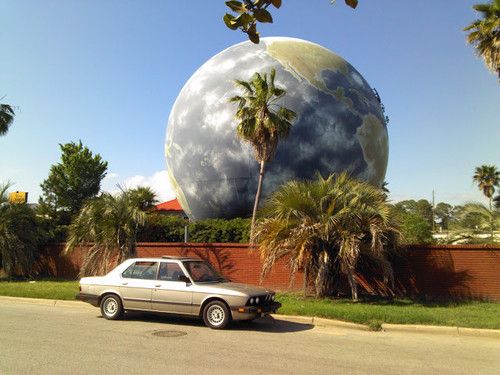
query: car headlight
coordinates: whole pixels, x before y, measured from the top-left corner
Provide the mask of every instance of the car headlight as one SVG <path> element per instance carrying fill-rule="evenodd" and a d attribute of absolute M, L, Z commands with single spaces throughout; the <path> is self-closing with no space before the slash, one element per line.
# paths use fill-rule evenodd
<path fill-rule="evenodd" d="M 250 298 L 250 304 L 253 305 L 254 303 L 254 298 Z"/>
<path fill-rule="evenodd" d="M 260 299 L 258 298 L 260 297 L 256 297 L 255 300 L 256 304 L 259 304 Z"/>
<path fill-rule="evenodd" d="M 275 299 L 275 295 L 272 295 L 271 298 L 272 301 L 276 300 Z"/>

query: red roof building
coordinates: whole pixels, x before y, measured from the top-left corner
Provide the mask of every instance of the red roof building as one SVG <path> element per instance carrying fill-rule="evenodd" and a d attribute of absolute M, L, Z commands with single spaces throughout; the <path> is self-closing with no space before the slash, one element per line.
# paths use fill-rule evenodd
<path fill-rule="evenodd" d="M 158 204 L 155 206 L 157 211 L 161 211 L 159 212 L 164 213 L 183 214 L 183 212 L 184 212 L 177 199 L 174 199 L 169 201 Z"/>

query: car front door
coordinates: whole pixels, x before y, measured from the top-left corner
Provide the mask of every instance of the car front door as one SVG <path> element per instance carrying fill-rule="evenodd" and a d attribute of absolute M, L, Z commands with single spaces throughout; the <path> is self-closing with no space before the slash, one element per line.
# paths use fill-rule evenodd
<path fill-rule="evenodd" d="M 193 296 L 191 284 L 179 280 L 179 276 L 185 275 L 179 264 L 176 262 L 170 262 L 166 261 L 160 263 L 158 275 L 152 295 L 152 310 L 180 314 L 193 314 L 192 300 Z"/>
<path fill-rule="evenodd" d="M 134 263 L 122 273 L 119 286 L 123 301 L 124 309 L 145 310 L 151 310 L 151 302 L 152 292 L 155 286 L 158 266 L 158 262 L 150 261 L 138 261 Z"/>

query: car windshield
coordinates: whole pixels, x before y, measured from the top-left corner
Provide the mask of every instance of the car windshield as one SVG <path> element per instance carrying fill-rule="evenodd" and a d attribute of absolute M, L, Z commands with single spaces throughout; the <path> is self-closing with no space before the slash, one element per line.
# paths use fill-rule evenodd
<path fill-rule="evenodd" d="M 184 264 L 193 281 L 196 282 L 221 282 L 226 281 L 209 263 L 202 261 L 185 261 Z"/>

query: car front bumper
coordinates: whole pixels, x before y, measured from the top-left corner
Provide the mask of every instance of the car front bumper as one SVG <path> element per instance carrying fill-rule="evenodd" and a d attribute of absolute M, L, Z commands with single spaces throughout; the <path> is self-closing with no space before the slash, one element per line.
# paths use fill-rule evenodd
<path fill-rule="evenodd" d="M 253 319 L 274 313 L 276 313 L 278 309 L 282 306 L 280 302 L 273 302 L 273 303 L 260 306 L 244 306 L 232 308 L 232 318 L 235 320 L 248 320 Z"/>
<path fill-rule="evenodd" d="M 85 293 L 78 293 L 75 297 L 75 298 L 84 302 L 90 303 L 92 305 L 98 307 L 99 305 L 99 296 Z"/>

